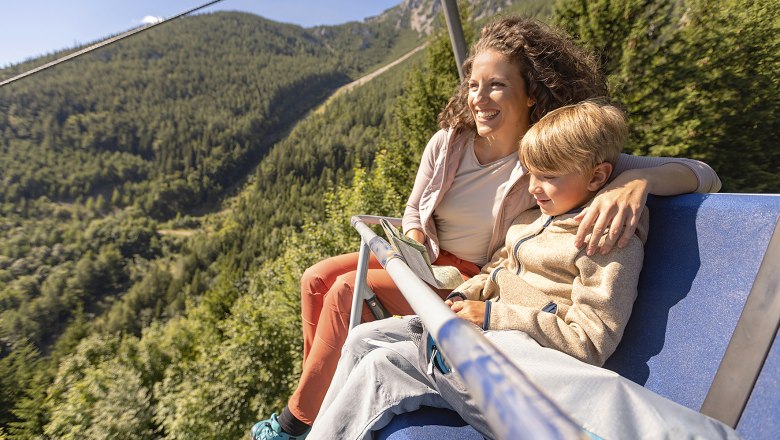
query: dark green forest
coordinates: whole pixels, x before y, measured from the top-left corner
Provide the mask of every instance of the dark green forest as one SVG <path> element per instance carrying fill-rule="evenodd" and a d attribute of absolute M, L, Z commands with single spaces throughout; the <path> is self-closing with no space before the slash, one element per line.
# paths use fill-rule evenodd
<path fill-rule="evenodd" d="M 15 203 L 44 197 L 61 202 L 93 202 L 105 207 L 135 206 L 155 219 L 164 219 L 211 204 L 249 173 L 274 144 L 284 138 L 295 122 L 333 91 L 378 64 L 392 60 L 400 49 L 412 49 L 411 33 L 398 31 L 389 23 L 378 23 L 372 27 L 357 24 L 308 30 L 292 25 L 284 25 L 246 14 L 222 13 L 189 18 L 111 47 L 0 90 L 0 159 L 4 165 L 0 202 Z"/>
<path fill-rule="evenodd" d="M 421 151 L 436 128 L 436 117 L 457 84 L 457 72 L 441 16 L 436 19 L 439 30 L 427 37 L 396 24 L 405 12 L 399 9 L 369 22 L 305 29 L 239 13 L 219 13 L 190 17 L 0 89 L 0 439 L 243 438 L 254 421 L 282 408 L 298 377 L 300 357 L 299 278 L 307 266 L 325 257 L 357 249 L 358 238 L 347 221 L 355 213 L 400 215 L 412 183 Z M 535 14 L 563 28 L 599 55 L 614 98 L 626 108 L 632 130 L 629 149 L 633 154 L 691 157 L 708 162 L 722 178 L 726 192 L 780 193 L 780 117 L 780 4 L 774 2 L 680 0 L 559 0 L 552 8 L 540 1 L 516 1 L 507 12 Z M 366 84 L 326 102 L 335 89 L 395 59 L 427 40 L 425 51 Z M 460 7 L 469 41 L 494 5 L 487 1 Z M 0 71 L 4 79 L 33 66 L 33 61 Z"/>

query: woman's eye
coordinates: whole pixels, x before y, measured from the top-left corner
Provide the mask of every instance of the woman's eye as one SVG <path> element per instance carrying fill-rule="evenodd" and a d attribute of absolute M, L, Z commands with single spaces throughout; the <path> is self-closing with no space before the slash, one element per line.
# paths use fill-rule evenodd
<path fill-rule="evenodd" d="M 495 81 L 491 83 L 492 87 L 503 87 L 506 85 L 502 82 L 495 82 Z"/>

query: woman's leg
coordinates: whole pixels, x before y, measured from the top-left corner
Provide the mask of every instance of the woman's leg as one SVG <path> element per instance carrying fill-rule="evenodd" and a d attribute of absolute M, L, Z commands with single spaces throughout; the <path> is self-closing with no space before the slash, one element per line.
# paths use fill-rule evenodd
<path fill-rule="evenodd" d="M 304 365 L 298 386 L 288 402 L 288 409 L 297 419 L 309 424 L 314 421 L 334 373 L 341 353 L 341 349 L 348 334 L 353 291 L 356 273 L 350 272 L 337 277 L 330 289 L 324 296 L 324 301 L 309 355 Z M 384 269 L 368 270 L 367 281 L 369 288 L 381 298 L 398 298 L 400 294 L 392 280 Z M 364 304 L 362 314 L 363 321 L 370 321 L 374 319 L 368 307 Z M 394 300 L 390 306 L 384 305 L 394 314 L 399 308 Z"/>
<path fill-rule="evenodd" d="M 392 281 L 390 286 L 379 282 L 375 286 L 369 279 L 369 287 L 376 295 L 380 302 L 390 314 L 404 316 L 416 314 Z M 473 263 L 461 259 L 446 251 L 442 250 L 441 254 L 433 264 L 444 266 L 453 266 L 459 269 L 464 280 L 467 280 L 480 272 L 480 268 Z M 444 299 L 452 291 L 448 289 L 431 289 Z M 375 320 L 370 313 L 363 313 L 363 322 L 367 322 Z M 364 304 L 364 311 L 369 311 L 368 307 Z"/>
<path fill-rule="evenodd" d="M 327 260 L 309 269 L 302 284 L 302 309 L 304 333 L 305 339 L 310 332 L 310 342 L 308 354 L 304 360 L 298 386 L 279 416 L 272 415 L 270 419 L 259 422 L 252 428 L 252 439 L 269 439 L 283 438 L 279 432 L 301 435 L 313 423 L 332 378 L 341 352 L 341 348 L 348 333 L 352 301 L 352 294 L 357 271 L 351 271 L 332 277 L 336 272 L 349 267 L 350 261 L 357 264 L 357 254 L 350 254 Z M 384 292 L 397 289 L 386 271 L 381 269 L 369 269 L 367 273 L 367 284 L 374 292 Z M 368 307 L 364 305 L 362 313 L 365 320 L 374 320 Z M 321 312 L 315 320 L 311 315 L 317 307 Z M 327 285 L 331 286 L 323 293 L 319 292 Z"/>
<path fill-rule="evenodd" d="M 303 359 L 305 364 L 312 346 L 317 326 L 323 306 L 324 298 L 333 285 L 338 276 L 356 271 L 359 257 L 359 253 L 355 252 L 325 259 L 308 268 L 301 277 L 301 312 L 304 348 Z M 378 269 L 382 266 L 372 255 L 369 261 L 369 269 Z"/>

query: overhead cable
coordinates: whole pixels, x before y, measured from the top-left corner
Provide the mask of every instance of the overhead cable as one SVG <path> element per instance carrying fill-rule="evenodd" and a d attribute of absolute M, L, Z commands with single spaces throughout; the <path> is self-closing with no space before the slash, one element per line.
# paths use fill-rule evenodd
<path fill-rule="evenodd" d="M 97 43 L 40 66 L 0 82 L 1 87 L 26 77 L 37 73 L 64 62 L 106 46 L 121 40 L 152 28 L 174 20 L 220 2 L 224 0 L 214 0 L 199 6 L 191 9 L 169 18 L 147 25 L 138 27 L 116 36 L 109 38 Z"/>

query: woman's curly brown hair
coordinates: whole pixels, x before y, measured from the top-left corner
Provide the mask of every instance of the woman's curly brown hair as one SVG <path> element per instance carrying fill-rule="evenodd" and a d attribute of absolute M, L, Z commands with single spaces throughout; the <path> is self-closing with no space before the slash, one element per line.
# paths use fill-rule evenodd
<path fill-rule="evenodd" d="M 518 17 L 509 17 L 492 22 L 483 27 L 479 40 L 472 46 L 470 55 L 463 64 L 464 79 L 439 116 L 439 127 L 460 129 L 467 127 L 476 129 L 475 122 L 467 104 L 469 79 L 475 56 L 487 50 L 492 50 L 502 54 L 511 62 L 518 66 L 525 82 L 528 96 L 534 99 L 535 104 L 531 110 L 530 121 L 532 125 L 548 112 L 565 105 L 573 104 L 589 98 L 606 97 L 608 93 L 605 77 L 600 73 L 594 56 L 578 46 L 565 34 L 537 20 Z"/>

